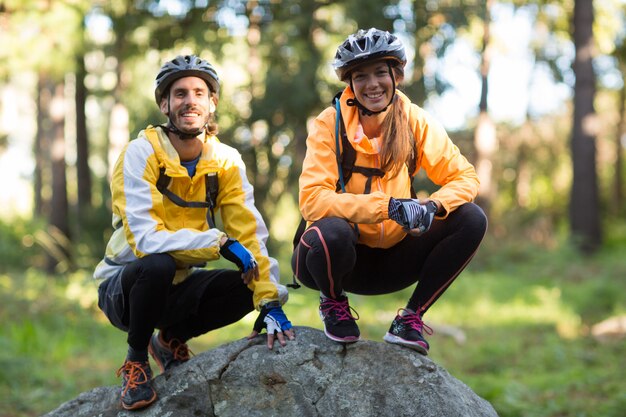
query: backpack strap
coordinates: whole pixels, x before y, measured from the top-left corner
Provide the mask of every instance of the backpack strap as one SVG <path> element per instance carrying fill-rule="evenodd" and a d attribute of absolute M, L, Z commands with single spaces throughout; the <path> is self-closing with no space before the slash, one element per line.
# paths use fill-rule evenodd
<path fill-rule="evenodd" d="M 206 200 L 209 204 L 209 209 L 207 215 L 207 222 L 211 228 L 215 228 L 215 211 L 217 204 L 217 199 L 219 190 L 219 186 L 217 173 L 213 172 L 211 173 L 206 173 L 205 180 Z M 210 213 L 210 219 L 208 214 Z"/>
<path fill-rule="evenodd" d="M 376 177 L 380 177 L 382 178 L 385 174 L 385 172 L 377 168 L 369 168 L 358 166 L 353 166 L 353 172 L 359 173 L 363 175 L 367 178 L 364 190 L 364 194 L 369 194 L 371 191 L 372 178 Z"/>
<path fill-rule="evenodd" d="M 341 143 L 341 149 L 337 145 L 338 158 L 340 158 L 338 162 L 343 177 L 344 185 L 349 181 L 355 168 L 356 156 L 356 151 L 347 138 L 347 136 L 341 115 L 340 114 L 338 123 L 340 131 Z"/>
<path fill-rule="evenodd" d="M 337 158 L 339 170 L 339 182 L 337 186 L 337 191 L 341 190 L 345 193 L 345 185 L 350 179 L 354 171 L 367 177 L 364 193 L 368 195 L 371 191 L 372 177 L 383 177 L 385 172 L 377 168 L 373 168 L 363 167 L 355 165 L 356 161 L 356 151 L 348 139 L 342 117 L 339 105 L 339 99 L 340 93 L 334 98 L 337 114 L 336 128 Z M 341 138 L 341 149 L 339 146 L 339 135 Z"/>
<path fill-rule="evenodd" d="M 341 112 L 340 103 L 341 91 L 334 97 L 333 101 L 335 105 L 336 113 L 335 139 L 337 160 L 339 176 L 339 183 L 336 188 L 337 192 L 340 188 L 344 194 L 345 192 L 345 184 L 351 177 L 356 159 L 356 152 L 348 140 Z M 357 223 L 354 223 L 354 229 L 358 238 L 360 232 Z M 339 144 L 339 139 L 340 135 L 342 141 L 343 151 Z"/>
<path fill-rule="evenodd" d="M 337 162 L 339 179 L 336 187 L 336 191 L 342 190 L 345 194 L 345 184 L 349 179 L 351 175 L 351 168 L 348 172 L 348 179 L 345 178 L 344 163 L 345 155 L 344 157 L 345 145 L 347 140 L 340 107 L 340 103 L 341 91 L 333 98 L 333 104 L 335 105 L 336 113 L 335 134 L 336 152 L 336 158 Z M 339 142 L 340 134 L 344 146 L 342 151 Z M 353 151 L 352 160 L 352 165 L 353 167 L 356 156 Z"/>
<path fill-rule="evenodd" d="M 364 193 L 368 195 L 371 191 L 372 177 L 378 177 L 382 178 L 386 173 L 378 168 L 372 168 L 355 165 L 356 161 L 356 151 L 348 139 L 345 131 L 345 127 L 341 116 L 338 116 L 341 139 L 342 150 L 338 156 L 338 161 L 341 165 L 341 173 L 343 177 L 343 182 L 344 188 L 354 172 L 359 173 L 367 177 Z M 406 163 L 411 186 L 411 198 L 418 198 L 413 185 L 414 175 L 417 165 L 415 150 L 410 157 Z M 415 149 L 415 140 L 412 131 L 410 136 L 412 149 Z M 337 191 L 341 190 L 337 184 Z M 342 190 L 345 192 L 345 188 Z"/>
<path fill-rule="evenodd" d="M 206 175 L 205 183 L 206 193 L 206 201 L 186 201 L 168 189 L 171 179 L 165 172 L 165 167 L 161 167 L 156 186 L 159 192 L 175 204 L 181 207 L 190 208 L 207 208 L 207 222 L 210 228 L 215 228 L 215 216 L 214 212 L 216 207 L 217 195 L 219 191 L 217 173 L 211 173 Z"/>
<path fill-rule="evenodd" d="M 414 173 L 417 167 L 417 159 L 416 155 L 415 146 L 416 141 L 412 131 L 410 131 L 410 136 L 411 144 L 413 151 L 408 161 L 407 162 L 408 174 L 410 181 L 410 186 L 411 198 L 416 199 L 417 195 L 413 184 L 414 178 Z"/>

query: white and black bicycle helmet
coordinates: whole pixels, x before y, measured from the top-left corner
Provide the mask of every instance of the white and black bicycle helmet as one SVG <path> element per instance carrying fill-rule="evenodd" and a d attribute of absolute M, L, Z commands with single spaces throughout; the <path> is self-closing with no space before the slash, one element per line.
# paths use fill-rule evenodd
<path fill-rule="evenodd" d="M 195 76 L 204 80 L 212 91 L 219 95 L 219 78 L 215 69 L 208 61 L 202 59 L 195 55 L 181 55 L 165 63 L 160 70 L 156 78 L 155 97 L 158 106 L 162 98 L 169 93 L 169 88 L 173 82 L 181 78 L 189 76 Z"/>
<path fill-rule="evenodd" d="M 346 81 L 349 76 L 350 71 L 355 67 L 365 62 L 378 59 L 387 59 L 395 61 L 403 67 L 405 66 L 407 61 L 404 47 L 399 38 L 387 31 L 380 30 L 375 28 L 371 28 L 366 31 L 361 29 L 357 33 L 349 35 L 347 39 L 338 47 L 333 63 L 333 67 L 340 80 Z"/>

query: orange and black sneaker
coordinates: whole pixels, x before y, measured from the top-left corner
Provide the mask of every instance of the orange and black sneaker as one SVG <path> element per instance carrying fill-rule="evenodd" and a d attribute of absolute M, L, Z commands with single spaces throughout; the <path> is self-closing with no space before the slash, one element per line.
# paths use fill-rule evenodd
<path fill-rule="evenodd" d="M 149 352 L 162 372 L 164 372 L 183 363 L 188 361 L 193 353 L 189 349 L 187 344 L 182 342 L 177 339 L 173 339 L 168 342 L 164 340 L 160 332 L 152 335 L 148 348 Z"/>
<path fill-rule="evenodd" d="M 121 368 L 117 372 L 117 376 L 122 376 L 121 404 L 124 409 L 131 410 L 136 410 L 146 407 L 154 402 L 157 398 L 156 392 L 152 386 L 152 372 L 148 362 L 138 362 L 126 360 Z"/>

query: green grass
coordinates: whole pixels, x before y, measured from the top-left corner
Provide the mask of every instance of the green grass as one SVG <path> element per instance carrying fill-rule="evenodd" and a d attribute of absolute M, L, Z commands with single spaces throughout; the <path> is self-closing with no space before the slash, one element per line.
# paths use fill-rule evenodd
<path fill-rule="evenodd" d="M 624 383 L 626 348 L 624 339 L 603 344 L 589 337 L 590 326 L 610 316 L 626 313 L 626 281 L 625 242 L 611 241 L 601 253 L 587 260 L 567 248 L 548 250 L 525 245 L 497 246 L 495 242 L 486 242 L 475 260 L 427 315 L 427 321 L 436 331 L 430 338 L 431 358 L 492 403 L 501 417 L 619 417 L 626 408 L 626 392 Z M 102 385 L 118 385 L 115 374 L 125 355 L 125 334 L 113 328 L 95 306 L 96 287 L 87 270 L 64 276 L 51 277 L 35 270 L 0 274 L 0 416 L 36 416 L 49 411 L 83 391 Z M 359 325 L 364 338 L 380 341 L 397 309 L 403 306 L 410 293 L 409 289 L 395 294 L 371 297 L 351 296 L 351 303 L 360 315 Z M 317 292 L 303 288 L 290 291 L 290 300 L 285 309 L 293 323 L 322 329 L 317 313 Z M 199 352 L 248 335 L 256 316 L 251 313 L 240 322 L 193 340 L 190 344 L 193 351 Z M 464 336 L 464 341 L 450 335 Z"/>

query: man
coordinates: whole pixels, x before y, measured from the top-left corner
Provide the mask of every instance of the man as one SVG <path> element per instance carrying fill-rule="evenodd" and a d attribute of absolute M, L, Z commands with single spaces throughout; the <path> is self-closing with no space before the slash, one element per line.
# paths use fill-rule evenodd
<path fill-rule="evenodd" d="M 256 308 L 261 312 L 249 337 L 254 337 L 267 325 L 267 346 L 272 350 L 275 336 L 281 345 L 295 338 L 292 326 L 281 307 L 287 299 L 287 289 L 279 283 L 278 262 L 268 256 L 265 244 L 268 236 L 267 228 L 254 204 L 253 189 L 246 176 L 245 167 L 240 155 L 235 149 L 219 142 L 216 136 L 217 126 L 213 119 L 219 96 L 219 79 L 213 65 L 195 55 L 177 57 L 163 66 L 156 78 L 155 99 L 162 113 L 168 117 L 167 125 L 149 126 L 123 150 L 115 166 L 111 185 L 114 232 L 107 247 L 105 256 L 94 272 L 94 277 L 104 279 L 99 288 L 99 305 L 113 325 L 127 332 L 128 352 L 125 362 L 118 372 L 122 377 L 121 403 L 125 409 L 134 410 L 148 406 L 157 399 L 148 358 L 148 352 L 163 372 L 188 360 L 191 355 L 186 342 L 194 337 L 235 322 Z M 221 256 L 236 264 L 239 270 L 209 270 L 201 268 L 208 261 L 216 260 Z M 215 228 L 214 215 L 219 210 L 225 231 Z"/>

